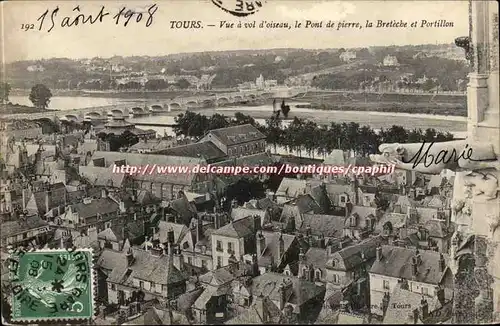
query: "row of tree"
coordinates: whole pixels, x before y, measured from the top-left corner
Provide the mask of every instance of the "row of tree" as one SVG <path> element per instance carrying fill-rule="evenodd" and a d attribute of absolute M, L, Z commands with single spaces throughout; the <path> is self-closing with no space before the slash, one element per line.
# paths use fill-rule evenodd
<path fill-rule="evenodd" d="M 32 87 L 29 95 L 29 99 L 37 109 L 46 109 L 49 105 L 52 94 L 49 88 L 42 84 L 37 84 Z M 9 97 L 11 89 L 11 85 L 7 83 L 3 82 L 4 83 L 0 83 L 0 103 L 4 104 L 9 102 Z"/>
<path fill-rule="evenodd" d="M 281 146 L 300 155 L 304 152 L 311 156 L 318 154 L 324 157 L 329 154 L 335 149 L 350 151 L 363 156 L 369 154 L 377 153 L 379 145 L 383 143 L 396 143 L 446 141 L 454 139 L 450 132 L 443 133 L 432 128 L 424 129 L 413 129 L 409 130 L 395 125 L 388 129 L 382 129 L 378 132 L 368 126 L 361 126 L 357 123 L 337 123 L 333 122 L 328 125 L 319 125 L 313 121 L 295 117 L 293 121 L 287 126 L 283 125 L 283 120 L 276 114 L 266 120 L 266 125 L 260 125 L 251 117 L 238 112 L 232 118 L 219 114 L 215 114 L 210 117 L 188 111 L 176 117 L 176 125 L 174 129 L 177 135 L 181 135 L 199 138 L 203 137 L 209 130 L 244 124 L 252 124 L 266 135 L 268 143 L 274 145 L 276 152 L 277 146 Z"/>

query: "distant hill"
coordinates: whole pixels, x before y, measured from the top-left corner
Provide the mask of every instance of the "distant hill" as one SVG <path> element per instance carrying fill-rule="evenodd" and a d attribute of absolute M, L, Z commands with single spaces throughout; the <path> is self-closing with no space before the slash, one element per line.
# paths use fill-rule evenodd
<path fill-rule="evenodd" d="M 131 76 L 144 76 L 148 79 L 161 78 L 171 80 L 170 76 L 193 75 L 199 78 L 204 74 L 217 75 L 213 81 L 213 87 L 234 87 L 241 83 L 253 81 L 262 74 L 265 79 L 274 79 L 281 83 L 293 80 L 298 83 L 302 83 L 299 77 L 303 76 L 308 83 L 317 76 L 334 75 L 340 74 L 343 78 L 356 78 L 360 66 L 375 75 L 383 75 L 390 79 L 392 74 L 398 80 L 405 74 L 411 75 L 415 78 L 446 78 L 442 75 L 452 75 L 456 80 L 465 79 L 468 69 L 463 50 L 452 44 L 429 44 L 425 45 L 392 46 L 346 49 L 284 49 L 217 51 L 207 52 L 171 54 L 163 56 L 143 56 L 81 59 L 55 58 L 32 61 L 17 61 L 5 65 L 6 79 L 14 88 L 27 89 L 32 88 L 34 79 L 52 89 L 92 89 L 103 90 L 117 88 L 116 80 Z M 386 74 L 380 68 L 387 56 L 395 56 L 398 62 L 399 72 L 391 73 L 396 67 L 388 67 Z M 355 55 L 352 68 L 342 55 L 345 51 Z M 336 88 L 335 83 L 325 82 L 320 83 L 315 86 Z M 445 81 L 450 90 L 458 89 L 460 85 L 451 85 L 451 81 Z M 357 86 L 360 81 L 355 81 L 352 85 Z"/>

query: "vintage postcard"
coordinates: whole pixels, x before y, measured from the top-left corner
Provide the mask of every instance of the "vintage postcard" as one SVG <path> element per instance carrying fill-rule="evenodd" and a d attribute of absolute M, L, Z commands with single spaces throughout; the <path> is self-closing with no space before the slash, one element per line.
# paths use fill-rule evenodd
<path fill-rule="evenodd" d="M 500 143 L 498 2 L 485 0 L 413 1 L 301 0 L 15 1 L 1 1 L 0 131 L 1 311 L 3 324 L 185 325 L 200 324 L 486 324 L 500 322 Z"/>

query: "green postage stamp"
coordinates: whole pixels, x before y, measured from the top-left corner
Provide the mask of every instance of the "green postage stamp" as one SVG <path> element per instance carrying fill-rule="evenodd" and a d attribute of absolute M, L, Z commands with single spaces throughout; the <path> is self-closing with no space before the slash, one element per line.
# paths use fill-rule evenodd
<path fill-rule="evenodd" d="M 46 249 L 31 251 L 16 251 L 11 253 L 9 267 L 9 271 L 11 286 L 10 300 L 11 298 L 12 321 L 17 322 L 69 320 L 90 320 L 94 314 L 94 285 L 93 258 L 92 250 L 77 248 L 74 249 Z"/>

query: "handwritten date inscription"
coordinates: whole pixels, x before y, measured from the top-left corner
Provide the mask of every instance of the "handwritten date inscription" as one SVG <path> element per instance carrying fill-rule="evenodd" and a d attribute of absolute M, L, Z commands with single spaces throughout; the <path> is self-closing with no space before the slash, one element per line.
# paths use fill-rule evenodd
<path fill-rule="evenodd" d="M 91 25 L 104 22 L 106 20 L 113 20 L 116 25 L 120 25 L 125 27 L 133 23 L 137 24 L 142 22 L 147 27 L 151 26 L 154 21 L 154 15 L 159 7 L 155 4 L 153 4 L 144 11 L 137 11 L 123 7 L 114 15 L 103 6 L 101 8 L 97 13 L 86 13 L 78 6 L 74 7 L 72 15 L 60 16 L 59 7 L 57 7 L 51 11 L 48 9 L 42 14 L 37 19 L 39 31 L 45 30 L 50 33 L 54 28 L 61 27 L 63 28 L 74 27 L 87 24 L 87 25 Z M 24 24 L 20 27 L 26 31 L 35 28 L 34 24 Z"/>

